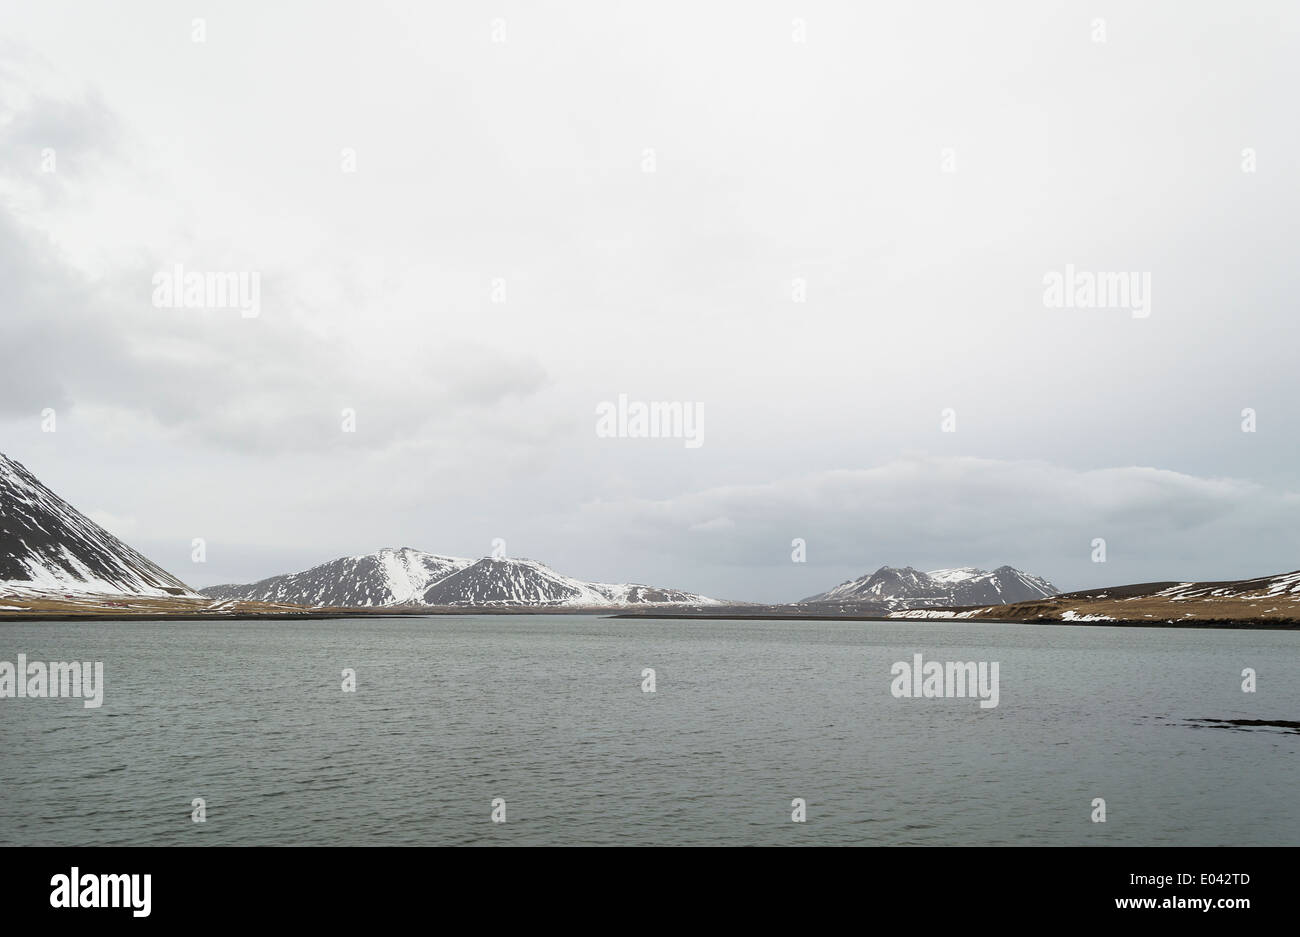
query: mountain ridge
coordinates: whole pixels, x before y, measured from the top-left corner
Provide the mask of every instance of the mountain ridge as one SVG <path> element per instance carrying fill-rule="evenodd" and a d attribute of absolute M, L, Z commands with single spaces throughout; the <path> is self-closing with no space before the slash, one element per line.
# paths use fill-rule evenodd
<path fill-rule="evenodd" d="M 386 548 L 367 554 L 338 558 L 297 573 L 282 574 L 247 584 L 220 584 L 198 590 L 212 599 L 295 603 L 315 607 L 396 607 L 403 606 L 528 607 L 622 607 L 632 605 L 713 605 L 721 602 L 696 593 L 632 583 L 590 582 L 563 575 L 539 562 L 524 558 L 463 558 L 425 553 L 410 547 Z"/>
<path fill-rule="evenodd" d="M 823 605 L 827 604 L 872 606 L 887 610 L 909 607 L 937 607 L 1006 604 L 1044 598 L 1058 594 L 1059 590 L 1047 580 L 1007 565 L 988 571 L 975 567 L 959 567 L 923 572 L 910 567 L 891 567 L 886 565 L 855 579 L 845 581 L 827 591 L 799 600 L 797 605 Z"/>

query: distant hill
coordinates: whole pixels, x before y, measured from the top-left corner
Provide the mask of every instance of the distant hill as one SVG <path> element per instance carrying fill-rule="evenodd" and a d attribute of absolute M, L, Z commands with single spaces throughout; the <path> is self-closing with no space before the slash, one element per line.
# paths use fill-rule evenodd
<path fill-rule="evenodd" d="M 1242 580 L 1195 582 L 1168 581 L 1125 585 L 1080 591 L 1011 604 L 942 609 L 924 608 L 896 612 L 890 617 L 988 619 L 1040 622 L 1107 622 L 1148 624 L 1219 625 L 1227 627 L 1294 627 L 1300 616 L 1300 570 L 1291 572 Z"/>
<path fill-rule="evenodd" d="M 909 567 L 899 568 L 884 566 L 857 579 L 847 581 L 825 592 L 800 600 L 799 605 L 822 605 L 848 608 L 855 607 L 886 611 L 905 608 L 949 606 L 967 606 L 979 604 L 1006 604 L 1056 595 L 1059 591 L 1047 580 L 1005 565 L 989 572 L 972 566 L 923 572 Z"/>
<path fill-rule="evenodd" d="M 301 572 L 275 576 L 248 585 L 217 585 L 201 591 L 213 599 L 295 603 L 310 606 L 376 607 L 394 606 L 530 607 L 621 607 L 643 605 L 714 605 L 718 601 L 694 593 L 631 583 L 615 584 L 588 582 L 565 576 L 534 560 L 510 558 L 467 559 L 427 553 L 407 547 L 383 549 L 371 554 L 339 558 Z"/>

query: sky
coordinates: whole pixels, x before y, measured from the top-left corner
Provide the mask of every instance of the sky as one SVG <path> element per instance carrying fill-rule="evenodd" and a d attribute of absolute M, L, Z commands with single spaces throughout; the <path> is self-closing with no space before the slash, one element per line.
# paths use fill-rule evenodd
<path fill-rule="evenodd" d="M 586 580 L 643 582 L 747 601 L 794 601 L 881 566 L 1016 566 L 1068 589 L 1153 580 L 1231 579 L 1300 568 L 1296 334 L 1299 6 L 1286 2 L 1004 3 L 660 2 L 322 3 L 0 2 L 0 448 L 82 511 L 193 586 L 248 581 L 394 545 L 472 558 L 503 548 Z M 699 416 L 697 437 L 598 433 L 597 409 L 620 400 L 671 403 Z M 257 308 L 160 301 L 155 275 L 233 272 L 259 284 Z M 1141 294 L 1048 301 L 1047 283 L 1070 272 L 1122 275 Z"/>

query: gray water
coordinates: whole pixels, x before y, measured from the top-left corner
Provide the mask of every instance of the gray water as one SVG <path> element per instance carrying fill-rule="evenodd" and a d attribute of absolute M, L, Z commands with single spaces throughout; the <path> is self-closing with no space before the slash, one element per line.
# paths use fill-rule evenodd
<path fill-rule="evenodd" d="M 1123 844 L 1300 844 L 1297 761 L 1300 735 L 1284 731 L 1194 727 L 1195 718 L 1300 720 L 1300 633 L 920 622 L 631 621 L 572 616 L 481 616 L 285 622 L 0 623 L 0 660 L 103 660 L 107 690 L 99 710 L 69 699 L 0 699 L 0 844 L 402 844 L 803 844 L 832 845 Z M 889 667 L 919 651 L 928 659 L 999 661 L 1000 705 L 982 710 L 975 699 L 895 699 Z M 1241 692 L 1244 667 L 1258 670 L 1258 693 Z M 807 823 L 791 822 L 793 798 L 807 801 Z M 357 692 L 342 692 L 342 668 L 357 670 Z M 195 797 L 207 800 L 206 823 L 190 820 Z M 1106 799 L 1106 823 L 1090 821 L 1096 796 Z M 493 798 L 505 799 L 506 823 L 491 822 Z M 642 669 L 656 671 L 656 693 L 642 693 Z"/>

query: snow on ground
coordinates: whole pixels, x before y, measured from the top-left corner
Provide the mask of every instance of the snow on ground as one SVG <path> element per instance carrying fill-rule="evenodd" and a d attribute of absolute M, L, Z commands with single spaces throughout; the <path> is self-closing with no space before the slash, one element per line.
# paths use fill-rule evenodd
<path fill-rule="evenodd" d="M 888 617 L 894 619 L 966 619 L 974 617 L 976 611 L 985 611 L 986 609 L 958 611 L 943 609 L 926 609 L 922 608 L 891 612 Z"/>

